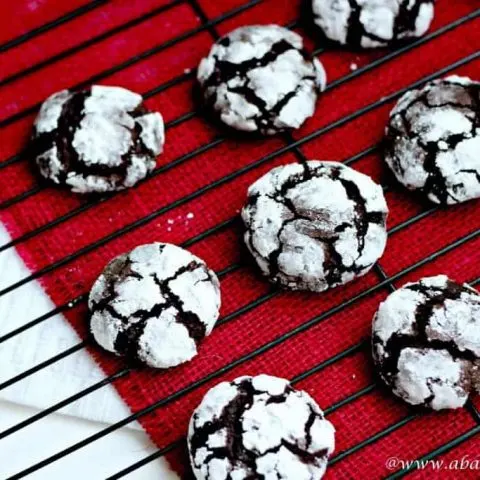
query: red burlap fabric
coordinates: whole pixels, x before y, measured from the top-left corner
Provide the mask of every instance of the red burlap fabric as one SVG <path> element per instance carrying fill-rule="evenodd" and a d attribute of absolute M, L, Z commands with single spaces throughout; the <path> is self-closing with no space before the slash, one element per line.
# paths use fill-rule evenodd
<path fill-rule="evenodd" d="M 270 290 L 244 257 L 236 222 L 192 244 L 189 248 L 218 272 L 238 262 L 241 268 L 222 276 L 223 317 L 239 313 L 216 329 L 193 362 L 170 371 L 140 370 L 114 383 L 134 413 L 216 371 L 219 376 L 140 419 L 143 426 L 160 447 L 184 436 L 189 416 L 205 391 L 221 380 L 262 372 L 292 378 L 367 338 L 373 311 L 389 291 L 384 288 L 331 314 L 304 331 L 221 374 L 218 370 L 378 283 L 379 277 L 373 272 L 357 282 L 321 295 L 283 292 L 249 310 L 236 312 Z M 276 154 L 257 166 L 257 160 L 286 146 L 282 139 L 272 138 L 261 141 L 237 141 L 233 137 L 211 149 L 182 161 L 134 189 L 118 195 L 21 244 L 17 248 L 33 273 L 113 233 L 113 239 L 40 277 L 40 281 L 57 306 L 86 292 L 109 259 L 139 244 L 156 241 L 180 244 L 239 214 L 248 184 L 274 166 L 297 160 L 293 153 Z M 147 50 L 201 26 L 202 18 L 186 0 L 126 29 L 120 29 L 89 46 L 0 87 L 0 122 L 36 104 L 54 91 L 80 83 Z M 479 50 L 480 19 L 476 18 L 325 93 L 314 117 L 294 136 L 299 139 Z M 467 409 L 452 413 L 424 415 L 332 465 L 326 478 L 377 479 L 389 474 L 384 462 L 391 456 L 413 460 L 472 429 L 476 423 Z M 100 5 L 85 14 L 2 53 L 0 74 L 3 80 L 170 2 L 166 0 L 115 1 Z M 478 201 L 459 206 L 436 211 L 392 234 L 381 264 L 387 275 L 396 274 L 480 228 L 480 211 Z M 195 67 L 212 43 L 211 31 L 203 31 L 99 80 L 103 84 L 121 85 L 142 93 L 177 77 Z M 409 413 L 406 407 L 381 390 L 376 389 L 335 410 L 329 417 L 337 429 L 337 452 L 342 452 L 399 421 Z M 344 160 L 380 141 L 392 100 L 303 144 L 302 151 L 308 158 Z M 324 409 L 368 386 L 373 381 L 368 349 L 362 349 L 301 381 L 297 386 L 310 392 Z M 86 199 L 50 186 L 3 211 L 0 216 L 15 239 L 85 204 Z M 5 42 L 89 2 L 81 0 L 67 2 L 19 0 L 0 4 L 0 42 Z M 472 281 L 479 276 L 480 239 L 475 237 L 398 279 L 397 285 L 426 274 L 446 273 L 461 281 Z M 166 152 L 157 161 L 163 167 L 215 139 L 217 130 L 198 114 L 168 130 Z M 265 0 L 216 26 L 222 34 L 239 25 L 270 22 L 285 24 L 297 19 L 300 1 Z M 152 96 L 147 103 L 171 121 L 195 109 L 191 94 L 193 83 L 192 76 Z M 0 203 L 38 185 L 29 160 L 24 158 L 0 171 Z M 431 207 L 394 183 L 386 195 L 390 207 L 389 228 L 395 227 Z M 321 54 L 331 82 L 351 73 L 352 62 L 361 68 L 389 51 L 359 53 L 337 50 Z M 7 160 L 24 149 L 35 114 L 28 114 L 0 128 L 0 162 Z M 438 1 L 433 31 L 479 8 L 478 0 Z M 208 19 L 213 19 L 241 5 L 245 0 L 197 0 Z M 388 180 L 380 156 L 372 153 L 352 165 L 380 181 Z M 87 332 L 87 314 L 84 302 L 65 312 L 68 319 L 83 338 Z M 440 458 L 447 460 L 478 455 L 480 442 L 477 435 Z M 478 478 L 479 471 L 435 472 L 429 469 L 413 474 L 418 478 Z M 124 367 L 123 362 L 92 347 L 91 352 L 108 375 Z M 480 61 L 474 58 L 453 72 L 480 78 Z M 173 208 L 116 237 L 120 229 L 171 204 Z M 177 448 L 170 459 L 180 471 L 185 465 L 184 452 Z M 197 192 L 187 203 L 172 205 L 177 200 Z M 218 187 L 201 190 L 220 179 Z M 227 177 L 242 168 L 244 173 Z"/>

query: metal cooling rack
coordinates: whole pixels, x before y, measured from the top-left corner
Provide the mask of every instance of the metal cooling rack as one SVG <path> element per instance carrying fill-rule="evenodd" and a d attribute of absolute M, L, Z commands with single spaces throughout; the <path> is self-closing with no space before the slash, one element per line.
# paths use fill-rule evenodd
<path fill-rule="evenodd" d="M 98 440 L 112 432 L 180 398 L 199 387 L 292 338 L 365 298 L 383 289 L 395 290 L 394 283 L 411 272 L 477 238 L 480 233 L 479 229 L 453 242 L 390 277 L 377 265 L 374 270 L 379 278 L 376 284 L 267 343 L 204 377 L 55 454 L 11 476 L 9 480 L 20 479 Z M 475 52 L 413 83 L 297 140 L 289 134 L 282 135 L 285 145 L 254 162 L 209 184 L 186 196 L 145 216 L 12 284 L 0 291 L 2 296 L 63 266 L 159 216 L 233 180 L 243 174 L 258 167 L 287 152 L 292 152 L 301 163 L 306 160 L 299 147 L 355 119 L 400 97 L 404 92 L 448 73 L 479 58 L 480 52 Z M 138 17 L 1 80 L 0 87 L 83 49 L 182 3 L 189 4 L 201 20 L 201 25 L 70 87 L 81 88 L 106 77 L 204 31 L 209 32 L 214 39 L 218 38 L 217 25 L 259 4 L 261 0 L 250 1 L 213 19 L 209 20 L 196 0 L 175 0 Z M 330 83 L 327 88 L 327 92 L 408 52 L 480 16 L 480 8 L 412 42 L 390 52 L 368 64 Z M 132 369 L 124 368 L 108 377 L 1 432 L 0 441 L 50 414 L 131 373 Z M 1 45 L 0 52 L 4 52 L 105 4 L 109 0 L 96 0 Z M 0 246 L 0 252 L 22 243 L 112 198 L 115 194 L 86 202 L 57 218 Z M 480 432 L 480 414 L 471 401 L 465 407 L 475 421 L 476 426 L 418 459 L 422 461 L 430 460 L 471 439 Z M 412 413 L 383 430 L 331 458 L 330 464 L 338 463 L 363 448 L 371 445 L 417 418 L 417 414 Z M 88 291 L 17 328 L 0 337 L 0 344 L 60 313 L 67 311 L 86 301 Z M 12 378 L 0 384 L 0 391 L 86 347 L 89 340 L 85 340 Z M 294 384 L 349 356 L 368 348 L 368 341 L 364 340 L 291 379 Z M 227 139 L 217 137 L 210 142 L 154 170 L 152 176 L 156 176 L 222 144 Z M 184 443 L 182 438 L 111 476 L 108 480 L 119 479 L 152 461 L 180 447 Z M 230 322 L 268 301 L 282 292 L 270 291 L 219 320 L 217 326 Z M 194 72 L 186 72 L 146 92 L 142 96 L 148 98 L 194 77 Z M 325 409 L 327 415 L 375 390 L 377 386 L 373 383 Z M 231 218 L 184 242 L 182 246 L 187 247 L 231 226 L 235 219 Z M 437 207 L 427 209 L 390 229 L 388 235 L 394 235 L 434 213 Z M 47 188 L 42 184 L 0 203 L 0 210 L 9 208 Z M 38 104 L 0 121 L 0 129 L 38 110 Z M 377 151 L 380 145 L 374 145 L 344 160 L 344 164 L 351 164 Z M 199 111 L 191 111 L 166 124 L 167 130 L 199 115 Z M 26 160 L 25 152 L 21 152 L 0 163 L 0 170 L 12 164 Z M 417 467 L 414 462 L 410 467 L 391 474 L 388 479 L 401 478 Z M 216 274 L 221 278 L 241 268 L 240 264 L 233 264 Z M 299 20 L 285 26 L 293 29 L 301 24 Z M 480 276 L 470 281 L 473 286 L 480 285 Z M 326 49 L 318 47 L 313 54 L 320 55 Z"/>

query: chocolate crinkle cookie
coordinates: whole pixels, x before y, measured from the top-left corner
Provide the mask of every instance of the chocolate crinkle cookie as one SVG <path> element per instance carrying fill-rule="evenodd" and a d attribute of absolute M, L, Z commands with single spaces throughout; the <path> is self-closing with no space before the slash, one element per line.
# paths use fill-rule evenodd
<path fill-rule="evenodd" d="M 399 397 L 410 404 L 428 407 L 436 410 L 455 408 L 463 406 L 471 392 L 480 390 L 480 294 L 469 286 L 456 283 L 443 275 L 434 277 L 424 278 L 415 283 L 409 283 L 393 293 L 381 304 L 373 320 L 373 356 L 378 372 L 385 383 Z"/>
<path fill-rule="evenodd" d="M 334 449 L 334 429 L 331 423 L 325 419 L 323 413 L 316 403 L 306 392 L 294 390 L 287 380 L 266 375 L 261 375 L 254 377 L 241 377 L 231 382 L 220 383 L 208 392 L 192 416 L 189 427 L 188 444 L 193 472 L 197 480 L 269 479 L 296 480 L 319 480 L 326 470 L 328 458 Z"/>
<path fill-rule="evenodd" d="M 318 93 L 324 88 L 326 79 L 324 70 L 320 62 L 309 55 L 303 48 L 303 40 L 299 35 L 285 28 L 275 25 L 260 25 L 239 28 L 220 39 L 212 48 L 208 56 L 201 61 L 198 70 L 198 79 L 206 105 L 221 122 L 237 130 L 271 135 L 281 131 L 300 127 L 307 118 L 313 115 Z"/>
<path fill-rule="evenodd" d="M 323 32 L 328 39 L 353 47 L 369 48 L 386 46 L 404 39 L 422 36 L 428 29 L 433 18 L 434 10 L 434 0 L 312 0 L 313 21 Z"/>
<path fill-rule="evenodd" d="M 418 190 L 427 196 L 430 201 L 439 204 L 454 204 L 480 197 L 480 83 L 465 77 L 452 76 L 430 82 L 422 89 L 411 90 L 402 97 L 392 111 L 386 131 L 386 148 L 385 159 L 398 181 L 411 190 Z"/>
<path fill-rule="evenodd" d="M 97 343 L 107 350 L 155 368 L 166 368 L 176 366 L 193 358 L 197 352 L 197 347 L 204 337 L 210 334 L 218 317 L 220 302 L 220 292 L 218 279 L 202 260 L 185 250 L 174 245 L 162 243 L 153 243 L 140 246 L 110 262 L 92 287 L 89 299 L 89 308 L 91 312 L 91 331 Z"/>
<path fill-rule="evenodd" d="M 32 143 L 32 152 L 41 175 L 54 183 L 68 186 L 72 191 L 83 193 L 116 191 L 131 187 L 144 178 L 154 169 L 157 155 L 161 153 L 164 145 L 164 125 L 162 117 L 158 112 L 150 112 L 144 107 L 142 96 L 123 88 L 107 86 L 93 86 L 87 90 L 76 92 L 64 90 L 49 97 L 43 104 L 35 121 Z"/>
<path fill-rule="evenodd" d="M 261 270 L 272 282 L 294 290 L 304 289 L 319 292 L 347 282 L 368 272 L 384 251 L 387 237 L 386 228 L 387 205 L 381 187 L 373 182 L 371 178 L 337 162 L 310 161 L 303 164 L 291 164 L 275 168 L 259 179 L 249 188 L 247 202 L 242 211 L 242 216 L 246 227 L 245 242 Z"/>

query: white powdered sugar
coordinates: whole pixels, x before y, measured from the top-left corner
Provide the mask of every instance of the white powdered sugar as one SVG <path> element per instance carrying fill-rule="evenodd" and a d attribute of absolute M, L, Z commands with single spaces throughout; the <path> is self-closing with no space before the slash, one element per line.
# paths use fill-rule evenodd
<path fill-rule="evenodd" d="M 397 381 L 393 391 L 402 398 L 407 398 L 409 402 L 415 405 L 422 404 L 431 397 L 430 407 L 435 410 L 463 407 L 469 395 L 461 385 L 462 381 L 463 370 L 466 366 L 464 361 L 454 359 L 445 351 L 434 351 L 411 348 L 406 348 L 401 351 L 398 361 L 398 368 Z"/>
<path fill-rule="evenodd" d="M 142 107 L 142 96 L 121 87 L 95 86 L 83 92 L 71 92 L 66 90 L 54 94 L 45 101 L 35 122 L 33 143 L 37 164 L 42 175 L 55 183 L 68 185 L 72 190 L 80 193 L 103 192 L 131 187 L 147 176 L 155 166 L 155 157 L 162 152 L 165 139 L 163 119 L 159 113 L 149 113 Z"/>
<path fill-rule="evenodd" d="M 188 444 L 193 471 L 197 480 L 221 480 L 251 478 L 281 478 L 285 480 L 317 480 L 324 475 L 328 459 L 334 449 L 334 429 L 331 423 L 325 420 L 322 412 L 314 400 L 306 392 L 293 390 L 287 380 L 265 375 L 254 377 L 241 377 L 231 382 L 223 382 L 211 389 L 194 412 L 189 425 Z"/>
<path fill-rule="evenodd" d="M 57 127 L 60 116 L 62 112 L 63 106 L 73 95 L 69 90 L 63 90 L 52 95 L 44 101 L 34 122 L 35 127 L 37 132 L 41 133 L 53 131 Z"/>
<path fill-rule="evenodd" d="M 258 180 L 249 188 L 247 202 L 242 212 L 242 217 L 247 228 L 245 235 L 246 244 L 262 271 L 271 281 L 292 289 L 305 289 L 320 291 L 345 283 L 367 272 L 383 253 L 387 238 L 385 222 L 388 211 L 382 189 L 367 176 L 337 162 L 308 161 L 305 165 L 291 164 L 275 168 Z"/>
<path fill-rule="evenodd" d="M 163 146 L 165 142 L 165 136 L 163 118 L 160 113 L 155 112 L 138 117 L 137 122 L 142 128 L 140 135 L 145 146 L 153 152 L 155 152 L 158 156 L 163 150 Z"/>
<path fill-rule="evenodd" d="M 409 283 L 393 293 L 381 304 L 373 322 L 373 350 L 375 362 L 383 379 L 392 389 L 395 394 L 413 405 L 424 405 L 436 409 L 455 408 L 463 406 L 471 391 L 480 388 L 480 296 L 477 291 L 466 285 L 455 284 L 444 275 L 434 277 L 424 278 L 415 283 Z"/>
<path fill-rule="evenodd" d="M 385 160 L 399 181 L 409 189 L 423 191 L 432 202 L 446 204 L 454 204 L 480 197 L 480 113 L 479 109 L 480 89 L 480 82 L 473 81 L 466 77 L 451 76 L 443 79 L 430 82 L 424 88 L 410 91 L 403 96 L 392 111 L 387 129 L 387 146 Z"/>
<path fill-rule="evenodd" d="M 267 135 L 273 134 L 286 129 L 298 128 L 307 118 L 313 115 L 318 92 L 325 88 L 326 76 L 323 68 L 318 60 L 310 58 L 303 50 L 303 40 L 298 34 L 276 25 L 255 25 L 237 29 L 219 40 L 212 48 L 208 56 L 201 61 L 198 70 L 198 80 L 202 88 L 206 103 L 216 112 L 222 122 L 235 129 L 249 132 L 258 131 Z"/>
<path fill-rule="evenodd" d="M 422 36 L 428 29 L 433 18 L 434 10 L 434 0 L 311 0 L 315 24 L 321 28 L 326 37 L 343 45 L 366 48 L 381 47 L 402 39 Z"/>
<path fill-rule="evenodd" d="M 214 273 L 208 269 L 203 261 L 189 252 L 171 244 L 154 243 L 137 247 L 129 253 L 118 257 L 108 264 L 104 272 L 93 285 L 89 299 L 89 307 L 91 311 L 91 328 L 94 338 L 103 348 L 121 355 L 126 355 L 155 368 L 168 368 L 189 360 L 197 354 L 197 345 L 205 336 L 210 334 L 218 317 L 220 302 L 219 282 Z"/>
<path fill-rule="evenodd" d="M 83 117 L 73 137 L 72 146 L 77 152 L 81 161 L 86 165 L 98 165 L 117 166 L 122 163 L 122 157 L 129 149 L 131 145 L 131 130 L 135 125 L 135 121 L 127 112 L 132 111 L 139 106 L 142 101 L 142 96 L 119 87 L 111 87 L 93 86 L 90 95 L 85 100 L 83 110 Z"/>

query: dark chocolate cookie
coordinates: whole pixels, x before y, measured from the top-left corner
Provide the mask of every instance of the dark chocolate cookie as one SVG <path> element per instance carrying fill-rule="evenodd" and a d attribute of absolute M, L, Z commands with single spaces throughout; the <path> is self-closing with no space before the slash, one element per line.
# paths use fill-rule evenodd
<path fill-rule="evenodd" d="M 141 95 L 119 87 L 93 86 L 87 90 L 76 92 L 64 90 L 53 95 L 44 102 L 35 121 L 32 143 L 32 152 L 41 175 L 55 183 L 68 186 L 72 191 L 83 193 L 115 191 L 131 187 L 149 174 L 155 166 L 156 156 L 162 151 L 164 142 L 164 126 L 162 116 L 158 113 L 149 113 L 143 105 Z"/>
<path fill-rule="evenodd" d="M 205 103 L 222 122 L 234 129 L 249 132 L 259 132 L 265 135 L 271 135 L 281 131 L 300 127 L 307 118 L 313 115 L 318 92 L 325 87 L 325 73 L 319 61 L 313 58 L 303 50 L 303 40 L 298 34 L 277 25 L 240 27 L 218 41 L 212 48 L 208 56 L 201 61 L 198 70 L 198 77 Z"/>
<path fill-rule="evenodd" d="M 110 352 L 126 356 L 156 368 L 166 368 L 178 365 L 196 356 L 198 345 L 204 337 L 210 334 L 218 317 L 220 302 L 219 280 L 202 260 L 182 248 L 170 244 L 154 243 L 137 247 L 129 253 L 121 255 L 110 262 L 92 287 L 89 299 L 89 308 L 91 312 L 91 331 L 97 343 Z"/>
<path fill-rule="evenodd" d="M 231 382 L 223 382 L 211 389 L 206 395 L 190 420 L 188 443 L 193 472 L 198 480 L 265 479 L 300 480 L 318 480 L 324 475 L 329 457 L 334 449 L 334 429 L 331 423 L 325 419 L 318 405 L 306 392 L 294 390 L 287 380 L 266 375 L 261 375 L 254 377 L 241 377 Z"/>
<path fill-rule="evenodd" d="M 480 294 L 469 286 L 456 283 L 442 275 L 434 277 L 424 278 L 415 283 L 409 283 L 393 293 L 381 304 L 373 320 L 373 355 L 376 366 L 381 377 L 394 394 L 411 404 L 429 407 L 436 410 L 462 407 L 471 392 L 480 389 Z"/>
<path fill-rule="evenodd" d="M 241 213 L 246 227 L 245 242 L 263 273 L 273 282 L 294 290 L 301 289 L 320 291 L 345 283 L 368 272 L 384 251 L 387 237 L 386 228 L 387 207 L 382 189 L 367 176 L 337 162 L 308 161 L 305 165 L 291 164 L 275 168 L 258 180 L 249 188 L 247 202 Z"/>
<path fill-rule="evenodd" d="M 410 91 L 403 96 L 392 111 L 386 133 L 386 150 L 385 159 L 398 181 L 411 190 L 421 191 L 433 202 L 440 204 L 454 204 L 480 197 L 480 82 L 475 82 L 465 77 L 450 77 L 430 82 L 424 88 Z"/>
<path fill-rule="evenodd" d="M 366 48 L 380 47 L 388 45 L 407 38 L 422 36 L 428 29 L 433 18 L 434 10 L 434 0 L 311 0 L 314 19 L 315 24 L 321 28 L 326 37 L 343 45 Z"/>

